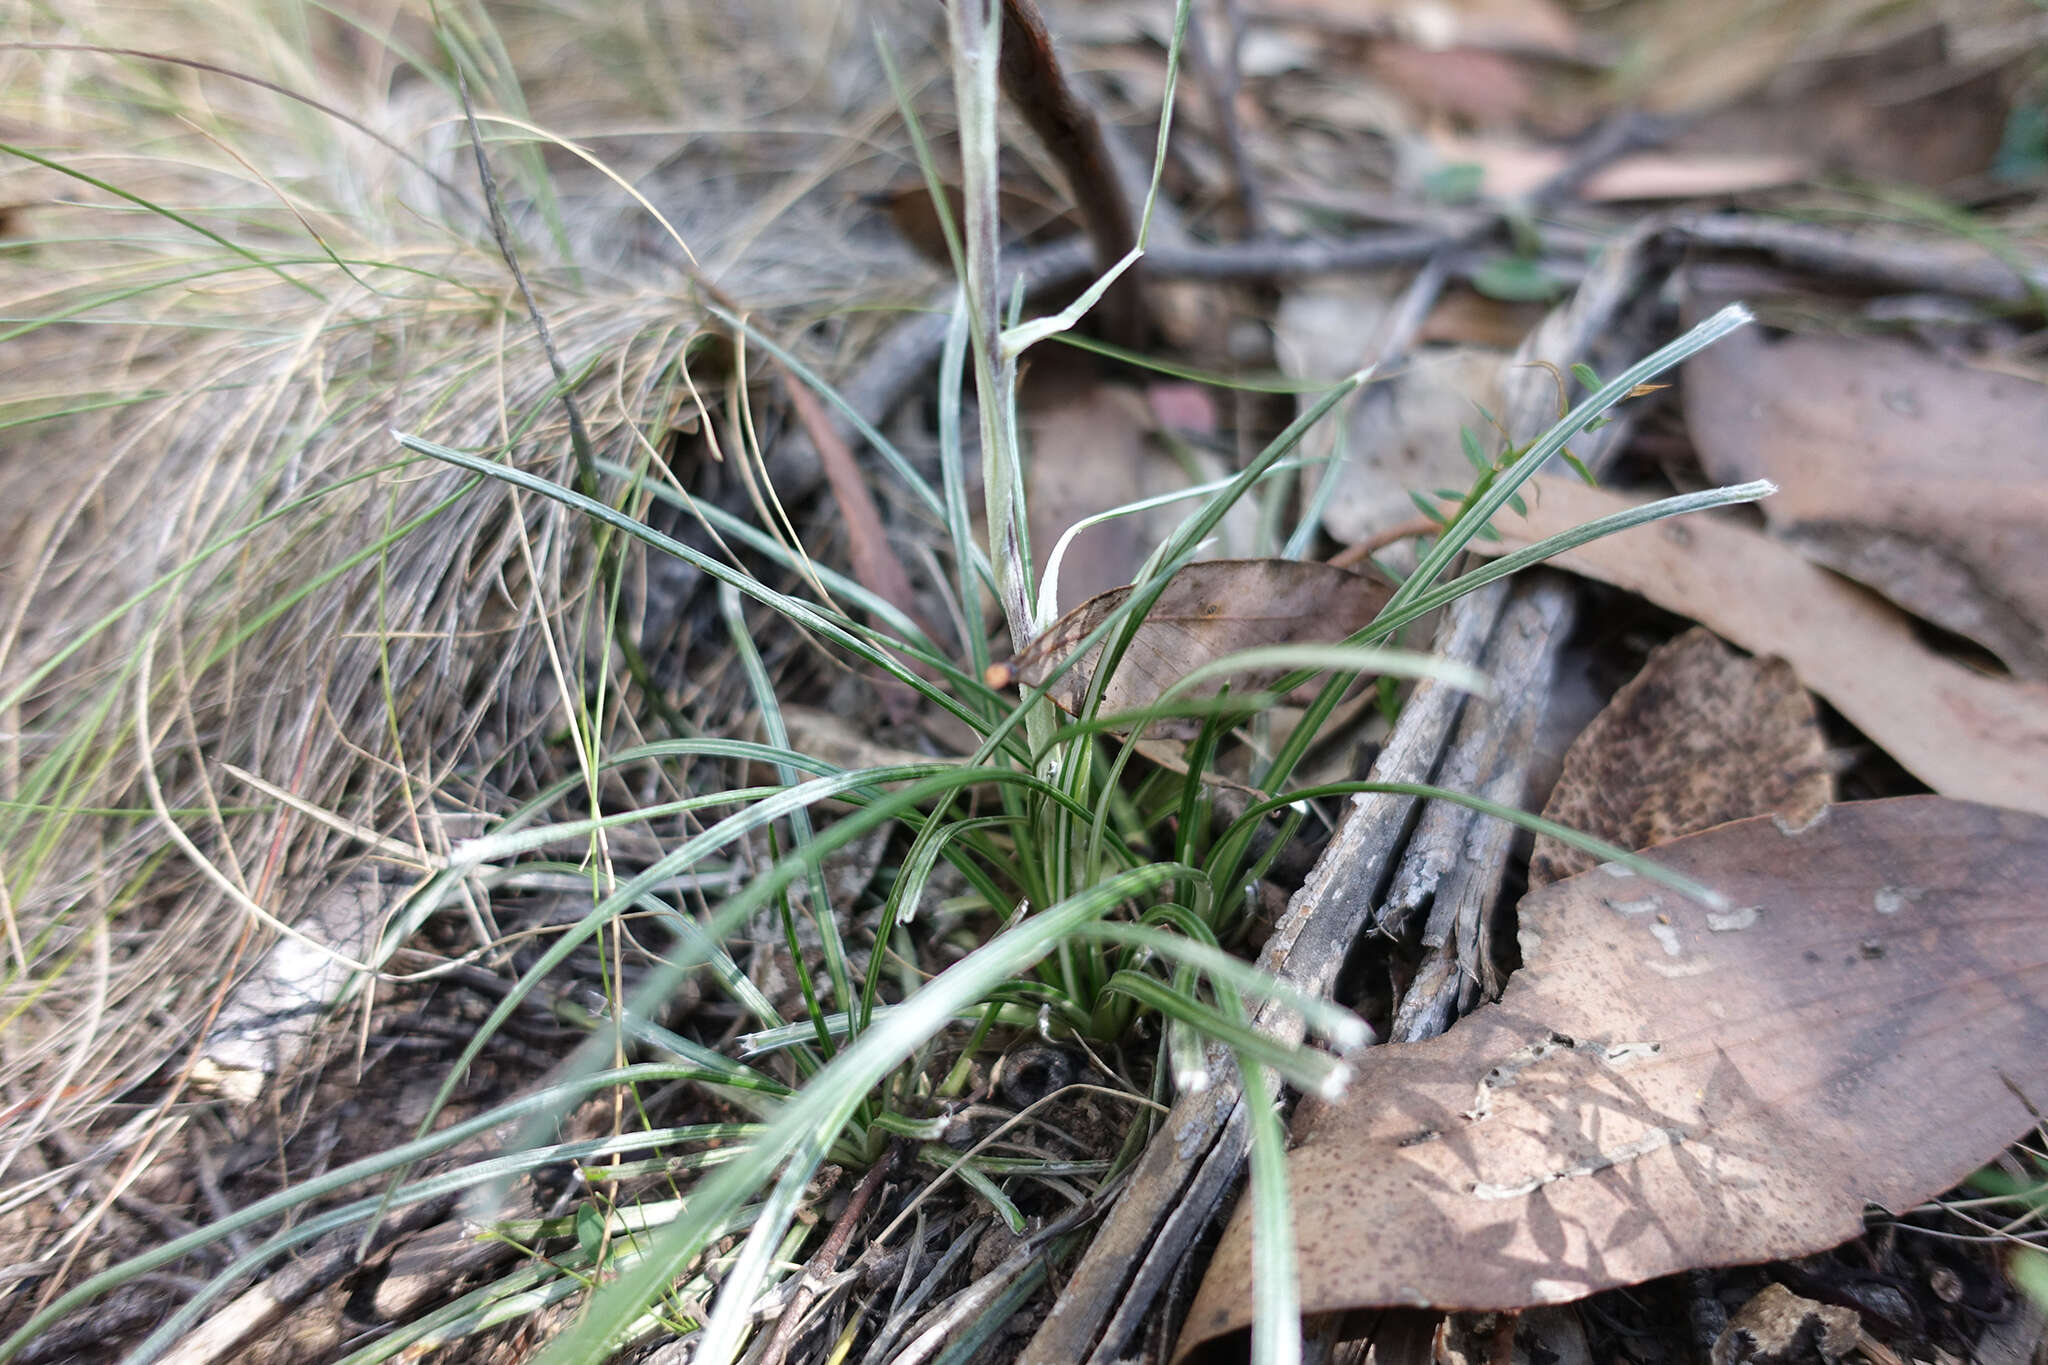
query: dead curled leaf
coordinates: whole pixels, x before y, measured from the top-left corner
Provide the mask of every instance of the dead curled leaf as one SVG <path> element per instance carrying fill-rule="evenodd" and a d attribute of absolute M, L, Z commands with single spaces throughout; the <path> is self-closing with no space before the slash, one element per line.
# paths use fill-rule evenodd
<path fill-rule="evenodd" d="M 1805 684 L 1915 776 L 1943 794 L 2048 815 L 2048 685 L 1988 677 L 1922 645 L 1905 614 L 1875 595 L 1816 566 L 1771 538 L 1721 518 L 1691 517 L 1660 522 L 1589 543 L 1550 560 L 1555 565 L 1624 589 L 1698 622 L 1751 653 L 1785 657 Z M 1539 475 L 1527 492 L 1528 516 L 1503 513 L 1492 523 L 1504 539 L 1472 546 L 1485 554 L 1517 547 L 1626 509 L 1634 500 L 1564 478 Z"/>
<path fill-rule="evenodd" d="M 1955 362 L 1899 340 L 1817 335 L 1769 339 L 1750 330 L 1688 360 L 1684 380 L 1687 421 L 1709 478 L 1727 483 L 1768 477 L 1780 490 L 1761 507 L 1773 533 L 1810 557 L 1874 588 L 1905 608 L 1989 648 L 2019 675 L 2048 678 L 2048 555 L 2039 532 L 2048 517 L 2048 456 L 2040 435 L 2048 426 L 2048 385 Z"/>
<path fill-rule="evenodd" d="M 1641 849 L 1736 819 L 1774 813 L 1793 826 L 1805 824 L 1833 800 L 1833 787 L 1814 707 L 1791 667 L 1782 660 L 1745 658 L 1724 646 L 1711 632 L 1696 627 L 1653 651 L 1636 677 L 1622 687 L 1567 751 L 1561 775 L 1542 812 L 1545 818 L 1629 849 Z M 1547 836 L 1536 838 L 1528 882 L 1533 889 L 1591 869 L 1598 859 Z"/>
<path fill-rule="evenodd" d="M 1737 1311 L 1714 1343 L 1709 1365 L 1776 1365 L 1815 1360 L 1830 1365 L 1855 1350 L 1862 1338 L 1860 1318 L 1854 1309 L 1820 1303 L 1794 1294 L 1781 1284 L 1769 1284 Z"/>
<path fill-rule="evenodd" d="M 1520 906 L 1523 964 L 1501 997 L 1433 1040 L 1374 1048 L 1354 1056 L 1356 1078 L 1344 1101 L 1320 1110 L 1289 1163 L 1304 1314 L 1393 1305 L 1496 1310 L 1563 1301 L 1691 1267 L 1756 1262 L 1817 1252 L 1860 1233 L 1866 1203 L 1900 1210 L 1950 1187 L 2031 1127 L 2033 1116 L 2014 1087 L 2040 1101 L 2048 1016 L 2048 819 L 1934 796 L 1839 804 L 1801 831 L 1760 816 L 1659 846 L 1657 861 L 1723 890 L 1732 909 L 1716 911 L 1604 867 L 1528 895 Z M 1176 1357 L 1249 1324 L 1249 1207 L 1240 1206 L 1192 1308 Z"/>
<path fill-rule="evenodd" d="M 1154 705 L 1166 690 L 1196 668 L 1247 649 L 1277 644 L 1340 641 L 1371 623 L 1393 591 L 1379 579 L 1323 563 L 1280 559 L 1197 561 L 1178 570 L 1139 628 L 1103 693 L 1101 714 L 1110 715 Z M 1129 598 L 1129 586 L 1102 593 L 1070 611 L 1008 663 L 991 670 L 992 683 L 1040 686 L 1092 631 Z M 1099 644 L 1053 683 L 1049 696 L 1071 715 L 1080 713 L 1101 654 Z M 1257 688 L 1275 675 L 1249 673 L 1195 685 L 1175 699 L 1212 696 L 1228 681 L 1236 693 Z M 1148 726 L 1148 737 L 1190 739 L 1200 731 L 1200 721 L 1168 719 Z"/>

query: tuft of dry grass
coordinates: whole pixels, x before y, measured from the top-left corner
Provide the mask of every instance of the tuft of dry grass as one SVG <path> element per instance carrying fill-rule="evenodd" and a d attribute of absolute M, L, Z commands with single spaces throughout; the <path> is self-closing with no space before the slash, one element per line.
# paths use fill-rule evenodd
<path fill-rule="evenodd" d="M 0 1224 L 31 1232 L 20 1263 L 82 1246 L 91 1225 L 26 1219 L 28 1208 L 63 1187 L 110 1191 L 175 1127 L 196 1044 L 238 975 L 373 850 L 342 827 L 382 836 L 380 859 L 432 868 L 467 812 L 494 813 L 575 765 L 561 728 L 592 744 L 637 737 L 609 628 L 663 591 L 637 562 L 608 579 L 606 550 L 564 509 L 401 451 L 394 428 L 574 480 L 558 389 L 489 230 L 428 4 L 350 11 L 195 2 L 143 10 L 6 3 L 0 92 L 0 647 Z M 660 8 L 559 5 L 492 26 L 473 10 L 443 8 L 480 106 L 575 139 L 659 203 L 721 285 L 794 331 L 905 271 L 892 239 L 853 232 L 857 187 L 880 187 L 901 163 L 876 141 L 894 111 L 875 73 L 839 69 L 841 6 L 691 7 L 685 32 L 651 30 Z M 726 422 L 724 374 L 682 376 L 705 324 L 674 251 L 634 201 L 571 154 L 486 122 L 520 254 L 599 454 L 664 476 L 676 424 Z M 810 347 L 816 360 L 868 322 L 833 322 Z M 237 776 L 249 772 L 329 816 L 318 820 Z M 471 911 L 471 947 L 491 946 L 489 905 Z M 742 164 L 731 153 L 742 130 L 766 158 Z"/>

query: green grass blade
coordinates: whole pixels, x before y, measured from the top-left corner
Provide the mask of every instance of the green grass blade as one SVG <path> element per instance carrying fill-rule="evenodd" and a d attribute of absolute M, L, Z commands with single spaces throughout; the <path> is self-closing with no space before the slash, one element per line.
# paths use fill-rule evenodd
<path fill-rule="evenodd" d="M 1029 918 L 991 940 L 933 980 L 905 1007 L 882 1019 L 812 1080 L 753 1149 L 700 1184 L 682 1218 L 656 1238 L 645 1263 L 600 1290 L 581 1319 L 542 1352 L 537 1365 L 595 1365 L 607 1355 L 618 1327 L 652 1302 L 689 1261 L 699 1255 L 718 1216 L 752 1196 L 781 1165 L 785 1168 L 777 1190 L 807 1182 L 815 1162 L 867 1093 L 924 1041 L 1000 983 L 1018 975 L 1081 926 L 1165 881 L 1181 869 L 1163 864 L 1140 867 Z M 736 1350 L 755 1286 L 780 1229 L 763 1217 L 729 1275 L 695 1358 L 702 1365 L 727 1365 Z"/>

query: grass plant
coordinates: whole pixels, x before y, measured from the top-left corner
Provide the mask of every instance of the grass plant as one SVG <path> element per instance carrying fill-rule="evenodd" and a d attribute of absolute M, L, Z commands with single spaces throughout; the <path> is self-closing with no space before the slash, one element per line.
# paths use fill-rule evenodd
<path fill-rule="evenodd" d="M 1230 661 L 1294 671 L 1274 687 L 1105 715 L 1102 688 L 1169 579 L 1369 376 L 1358 374 L 1307 398 L 1298 417 L 1155 548 L 1127 599 L 1072 656 L 1104 650 L 1078 715 L 988 685 L 985 604 L 997 603 L 1015 649 L 1052 624 L 1026 541 L 1016 379 L 1019 356 L 1082 316 L 1027 320 L 996 290 L 994 18 L 963 3 L 950 8 L 966 179 L 959 299 L 938 382 L 939 480 L 871 428 L 862 432 L 906 497 L 941 527 L 954 640 L 935 639 L 899 609 L 775 532 L 693 499 L 656 458 L 657 418 L 697 392 L 688 340 L 652 298 L 625 326 L 562 267 L 535 291 L 580 370 L 554 375 L 526 341 L 478 217 L 431 267 L 324 229 L 250 243 L 225 214 L 196 217 L 53 155 L 31 160 L 110 194 L 180 248 L 36 302 L 34 328 L 50 328 L 223 271 L 293 295 L 305 329 L 273 337 L 262 308 L 211 316 L 237 347 L 314 349 L 389 336 L 394 321 L 485 336 L 487 348 L 439 347 L 427 400 L 383 407 L 395 371 L 373 367 L 313 403 L 298 363 L 200 381 L 172 363 L 160 380 L 16 400 L 23 420 L 253 384 L 292 413 L 223 459 L 276 462 L 261 474 L 200 467 L 180 482 L 240 491 L 185 526 L 190 554 L 109 594 L 75 643 L 45 649 L 9 680 L 0 713 L 29 706 L 56 740 L 31 756 L 1 813 L 11 903 L 52 899 L 49 868 L 90 878 L 75 851 L 87 802 L 125 764 L 148 792 L 122 838 L 175 842 L 214 899 L 274 929 L 270 873 L 241 865 L 194 715 L 231 723 L 195 686 L 281 630 L 317 653 L 337 584 L 351 591 L 348 715 L 378 740 L 364 763 L 401 789 L 409 820 L 458 778 L 490 791 L 491 827 L 463 838 L 420 829 L 406 846 L 422 873 L 360 964 L 377 973 L 435 916 L 464 917 L 490 951 L 489 893 L 579 879 L 589 892 L 471 1035 L 412 1141 L 327 1172 L 69 1286 L 0 1344 L 0 1360 L 101 1295 L 207 1248 L 242 1245 L 131 1354 L 158 1358 L 228 1292 L 298 1245 L 455 1192 L 488 1224 L 512 1179 L 572 1162 L 590 1191 L 573 1214 L 498 1226 L 538 1258 L 347 1357 L 365 1363 L 462 1336 L 592 1291 L 544 1361 L 599 1361 L 656 1330 L 695 1332 L 699 1365 L 739 1358 L 804 1250 L 802 1210 L 825 1163 L 860 1171 L 901 1151 L 939 1162 L 965 1192 L 1014 1227 L 1027 1191 L 1073 1194 L 1077 1178 L 1113 1182 L 1174 1096 L 1236 1066 L 1253 1097 L 1252 1194 L 1257 1211 L 1258 1361 L 1299 1358 L 1279 1090 L 1336 1093 L 1366 1027 L 1342 1007 L 1297 995 L 1236 955 L 1277 843 L 1258 836 L 1313 803 L 1381 790 L 1460 801 L 1672 880 L 1634 856 L 1456 791 L 1363 781 L 1305 786 L 1297 775 L 1339 700 L 1362 672 L 1482 685 L 1459 667 L 1394 647 L 1400 630 L 1469 591 L 1585 540 L 1654 519 L 1760 497 L 1757 484 L 1669 499 L 1458 573 L 1460 554 L 1553 454 L 1650 380 L 1746 320 L 1731 308 L 1592 391 L 1551 428 L 1483 466 L 1381 618 L 1351 640 Z M 1107 1171 L 1027 1153 L 945 1147 L 955 1116 L 1007 1046 L 1031 1037 L 1136 1060 L 1121 1083 L 1132 1135 Z M 717 585 L 719 624 L 763 739 L 660 732 L 617 651 L 641 555 L 668 558 Z M 841 768 L 791 742 L 762 623 L 906 692 L 976 737 L 966 757 Z M 409 716 L 442 654 L 413 638 L 503 618 L 506 661 L 455 719 L 474 732 L 512 671 L 525 698 L 511 730 L 556 729 L 555 773 L 461 771 L 462 744 L 423 754 Z M 595 945 L 608 976 L 585 1043 L 549 1085 L 460 1122 L 435 1126 L 467 1072 L 562 964 Z M 501 43 L 467 12 L 447 58 L 520 118 L 488 148 L 517 165 L 532 236 L 561 243 L 565 231 Z M 14 946 L 18 1011 L 59 985 L 134 897 L 79 895 Z M 1320 696 L 1256 769 L 1260 799 L 1233 820 L 1218 817 L 1204 768 L 1280 695 L 1317 679 Z M 630 1117 L 685 1081 L 735 1116 L 718 1124 L 619 1123 L 610 1137 L 562 1141 L 564 1116 L 599 1095 Z M 378 818 L 338 779 L 251 808 L 306 816 L 333 850 Z M 691 976 L 748 1018 L 740 1049 L 691 1038 L 667 1010 Z M 1145 777 L 1131 735 L 1166 717 L 1200 721 L 1189 774 Z M 704 320 L 845 405 L 770 328 L 707 302 Z M 882 887 L 859 905 L 835 899 L 826 873 L 835 856 L 886 834 Z M 765 923 L 785 947 L 794 996 L 773 999 L 730 948 L 735 935 Z M 1270 997 L 1297 1009 L 1325 1048 L 1283 1046 L 1247 1026 L 1248 1002 Z M 963 1359 L 1032 1284 L 1025 1266 L 960 1334 L 948 1359 Z M 520 1136 L 499 1152 L 421 1171 L 421 1164 L 510 1123 Z M 333 437 L 335 407 L 348 411 L 354 466 L 299 463 Z M 750 460 L 742 397 L 732 412 L 695 400 L 703 428 L 739 431 L 732 459 Z M 560 404 L 572 394 L 591 407 L 589 458 L 574 458 Z M 941 903 L 978 941 L 955 961 L 936 950 Z M 698 549 L 649 512 L 678 509 L 731 554 Z M 305 759 L 266 745 L 236 759 L 271 778 Z M 974 459 L 989 497 L 984 541 L 966 508 Z M 259 581 L 224 572 L 254 552 L 276 559 Z M 497 573 L 502 591 L 455 591 L 478 565 Z M 1279 528 L 1297 554 L 1313 542 L 1307 522 Z M 296 589 L 263 602 L 246 585 L 282 580 Z"/>

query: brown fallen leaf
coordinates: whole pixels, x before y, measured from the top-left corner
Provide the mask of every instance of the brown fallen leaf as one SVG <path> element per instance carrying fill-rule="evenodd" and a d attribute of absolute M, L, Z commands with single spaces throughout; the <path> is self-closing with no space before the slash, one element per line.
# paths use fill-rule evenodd
<path fill-rule="evenodd" d="M 1803 1365 L 1811 1360 L 1831 1365 L 1857 1348 L 1862 1336 L 1860 1319 L 1853 1309 L 1826 1305 L 1794 1294 L 1782 1285 L 1771 1283 L 1736 1311 L 1713 1345 L 1709 1365 Z"/>
<path fill-rule="evenodd" d="M 1810 180 L 1816 170 L 1812 162 L 1799 156 L 1780 153 L 1645 152 L 1621 157 L 1587 177 L 1577 196 L 1587 202 L 1618 202 L 1731 196 Z M 1529 194 L 1569 166 L 1572 156 L 1566 148 L 1541 144 L 1510 135 L 1479 136 L 1432 129 L 1428 142 L 1442 161 L 1479 167 L 1482 193 L 1490 197 L 1511 198 Z"/>
<path fill-rule="evenodd" d="M 917 624 L 929 636 L 937 638 L 922 617 L 906 570 L 890 544 L 884 523 L 851 449 L 830 421 L 820 399 L 784 367 L 781 372 L 786 396 L 817 452 L 847 536 L 848 553 L 856 580 Z M 891 677 L 877 677 L 874 684 L 884 713 L 893 724 L 905 724 L 915 716 L 918 706 L 916 692 L 907 684 Z M 737 462 L 763 522 L 773 523 L 745 459 Z M 899 655 L 911 668 L 926 672 L 925 666 L 906 656 Z"/>
<path fill-rule="evenodd" d="M 1430 47 L 1393 38 L 1373 42 L 1366 55 L 1365 69 L 1372 81 L 1389 89 L 1426 116 L 1437 116 L 1489 126 L 1509 125 L 1526 116 L 1535 100 L 1534 82 L 1521 63 L 1505 53 L 1470 47 Z"/>
<path fill-rule="evenodd" d="M 1065 530 L 1084 518 L 1163 490 L 1153 487 L 1148 420 L 1141 392 L 1127 385 L 1100 384 L 1065 371 L 1051 375 L 1034 373 L 1019 402 L 1030 457 L 1025 464 L 1030 538 L 1036 561 L 1034 581 L 1042 580 L 1048 555 Z M 1168 533 L 1186 509 L 1169 507 L 1160 512 L 1120 517 L 1075 535 L 1060 564 L 1060 607 L 1064 608 L 1132 578 L 1158 535 Z"/>
<path fill-rule="evenodd" d="M 1502 995 L 1437 1038 L 1361 1052 L 1347 1098 L 1320 1111 L 1288 1163 L 1305 1315 L 1392 1305 L 1498 1310 L 1565 1301 L 1691 1267 L 1757 1262 L 1818 1252 L 1859 1234 L 1866 1203 L 1900 1210 L 1953 1185 L 2032 1126 L 2034 1114 L 2013 1087 L 2040 1094 L 2048 1020 L 2048 819 L 1921 795 L 1835 806 L 1803 830 L 1789 831 L 1769 816 L 1740 821 L 1658 847 L 1658 862 L 1722 890 L 1731 909 L 1713 911 L 1623 872 L 1601 868 L 1530 894 L 1519 907 L 1524 964 Z M 1241 1203 L 1192 1308 L 1175 1359 L 1250 1321 L 1250 1209 Z"/>
<path fill-rule="evenodd" d="M 1816 566 L 1769 537 L 1724 519 L 1695 517 L 1657 523 L 1592 542 L 1549 562 L 1635 593 L 1690 618 L 1751 653 L 1784 657 L 1803 682 L 1915 776 L 1943 794 L 2048 814 L 2048 686 L 1986 676 L 1925 648 L 1905 615 L 1883 599 Z M 1484 554 L 1520 546 L 1634 505 L 1629 498 L 1561 477 L 1538 476 L 1527 491 L 1527 517 L 1504 513 L 1493 521 L 1503 541 L 1473 543 Z"/>
<path fill-rule="evenodd" d="M 1706 629 L 1694 628 L 1652 652 L 1638 675 L 1620 690 L 1573 744 L 1543 812 L 1544 817 L 1628 849 L 1641 849 L 1737 819 L 1774 813 L 1793 826 L 1803 825 L 1833 800 L 1833 786 L 1813 705 L 1790 665 L 1781 660 L 1738 656 Z M 1531 890 L 1590 869 L 1597 858 L 1546 836 L 1536 838 L 1528 876 Z"/>
<path fill-rule="evenodd" d="M 880 210 L 900 237 L 925 260 L 950 270 L 953 263 L 943 224 L 923 176 L 912 174 L 864 198 L 865 202 Z M 998 194 L 998 214 L 1007 238 L 1026 245 L 1041 244 L 1079 229 L 1078 219 L 1060 206 L 1060 196 L 1024 170 L 1020 180 L 1008 179 Z M 943 193 L 953 223 L 965 222 L 964 200 L 950 166 L 943 168 Z M 1028 187 L 1030 192 L 1011 186 L 1020 184 Z"/>
<path fill-rule="evenodd" d="M 872 725 L 862 725 L 828 710 L 784 702 L 780 708 L 790 742 L 796 751 L 824 760 L 844 770 L 905 764 L 917 764 L 950 761 L 948 757 L 927 754 L 880 742 L 875 738 Z"/>
<path fill-rule="evenodd" d="M 2001 69 L 2013 56 L 1993 46 L 1966 54 L 1955 25 L 1936 21 L 1900 26 L 1895 7 L 1868 6 L 1876 22 L 1855 33 L 1844 23 L 1832 37 L 1809 30 L 1803 58 L 1796 52 L 1738 100 L 1716 110 L 1679 98 L 1653 76 L 1642 91 L 1651 108 L 1674 113 L 1689 104 L 1702 115 L 1666 149 L 1674 154 L 1784 154 L 1814 161 L 1823 171 L 1937 187 L 1987 170 L 1998 148 L 2009 105 Z M 1721 50 L 1696 44 L 1679 59 L 1720 85 Z M 1725 23 L 1738 21 L 1734 12 L 1711 6 L 1689 6 Z M 1851 0 L 1851 6 L 1834 5 L 1840 19 L 1863 0 Z M 1777 13 L 1802 7 L 1789 3 L 1770 7 Z M 1830 6 L 1805 6 L 1816 15 Z"/>
<path fill-rule="evenodd" d="M 1866 12 L 1881 9 L 1884 0 L 1862 0 L 1848 14 L 1832 15 L 1820 0 L 1794 0 L 1751 15 L 1672 0 L 1642 0 L 1616 25 L 1623 40 L 1634 40 L 1630 69 L 1617 84 L 1626 97 L 1636 97 L 1652 111 L 1700 114 L 1756 94 L 1796 60 L 1801 49 L 1830 18 L 1836 21 L 1836 35 L 1851 27 L 1858 9 Z M 1650 71 L 1637 72 L 1635 62 L 1648 62 Z"/>
<path fill-rule="evenodd" d="M 891 546 L 878 509 L 849 446 L 837 433 L 817 396 L 792 376 L 786 376 L 785 393 L 805 430 L 819 450 L 821 462 L 848 536 L 848 552 L 857 580 L 914 620 L 918 609 L 907 571 Z"/>
<path fill-rule="evenodd" d="M 1428 347 L 1360 391 L 1344 416 L 1343 461 L 1319 476 L 1337 480 L 1323 514 L 1323 527 L 1338 543 L 1353 544 L 1415 517 L 1411 493 L 1470 486 L 1474 471 L 1462 452 L 1460 430 L 1468 427 L 1492 448 L 1482 408 L 1499 411 L 1498 379 L 1508 352 L 1474 346 Z M 1275 321 L 1276 349 L 1283 369 L 1292 377 L 1318 381 L 1376 359 L 1397 297 L 1386 282 L 1362 276 L 1312 280 L 1288 290 Z M 1310 432 L 1301 448 L 1306 459 L 1321 460 L 1337 453 L 1337 425 L 1325 421 Z"/>
<path fill-rule="evenodd" d="M 1777 153 L 1644 153 L 1619 159 L 1587 178 L 1579 197 L 1588 202 L 1616 202 L 1710 198 L 1731 196 L 1811 180 L 1813 172 L 1811 161 L 1797 155 Z"/>
<path fill-rule="evenodd" d="M 1816 162 L 1820 168 L 1878 180 L 1937 185 L 1985 170 L 1997 148 L 2009 101 L 1999 69 L 2016 55 L 2011 47 L 1970 40 L 1970 24 L 1950 20 L 1928 7 L 1903 7 L 1880 0 L 1784 0 L 1749 8 L 1697 4 L 1689 0 L 1642 0 L 1608 11 L 1617 22 L 1601 37 L 1623 43 L 1631 54 L 1615 93 L 1654 113 L 1687 115 L 1692 122 L 1665 150 L 1673 154 L 1790 154 Z"/>
<path fill-rule="evenodd" d="M 1196 477 L 1150 435 L 1157 422 L 1142 391 L 1129 385 L 1101 382 L 1079 366 L 1040 365 L 1028 376 L 1020 403 L 1029 452 L 1025 470 L 1030 535 L 1040 581 L 1050 553 L 1071 525 L 1113 508 L 1188 487 L 1199 479 L 1228 474 L 1220 459 Z M 1134 578 L 1152 548 L 1172 533 L 1195 504 L 1175 502 L 1093 525 L 1074 536 L 1061 560 L 1057 587 L 1062 610 Z M 1220 529 L 1224 545 L 1249 548 L 1256 529 L 1256 510 L 1248 500 L 1234 509 Z"/>
<path fill-rule="evenodd" d="M 1152 706 L 1166 689 L 1196 668 L 1240 651 L 1267 645 L 1339 641 L 1368 625 L 1390 598 L 1393 589 L 1379 579 L 1319 562 L 1275 559 L 1205 561 L 1189 564 L 1176 573 L 1143 622 L 1102 695 L 1103 715 Z M 991 669 L 991 684 L 1038 686 L 1130 595 L 1128 586 L 1101 593 L 1063 616 L 1008 663 Z M 1048 695 L 1071 715 L 1080 713 L 1101 652 L 1100 644 L 1056 681 Z M 1199 720 L 1156 721 L 1146 732 L 1149 738 L 1189 739 L 1200 731 Z M 1251 673 L 1227 680 L 1237 693 L 1255 688 L 1275 675 Z M 1226 680 L 1217 678 L 1186 691 L 1182 699 L 1214 695 Z"/>
<path fill-rule="evenodd" d="M 2048 679 L 2048 551 L 2040 531 L 2048 522 L 2048 386 L 1944 359 L 1905 341 L 1814 335 L 1770 340 L 1752 328 L 1688 360 L 1684 373 L 1685 417 L 1710 479 L 1732 482 L 1769 477 L 1781 490 L 1761 506 L 1772 532 L 1814 559 L 1876 589 L 1910 611 L 1988 647 L 2021 676 Z"/>
<path fill-rule="evenodd" d="M 1548 306 L 1536 301 L 1518 302 L 1490 298 L 1465 285 L 1446 289 L 1416 335 L 1419 343 L 1443 342 L 1489 349 L 1497 355 L 1511 351 L 1542 321 Z"/>

